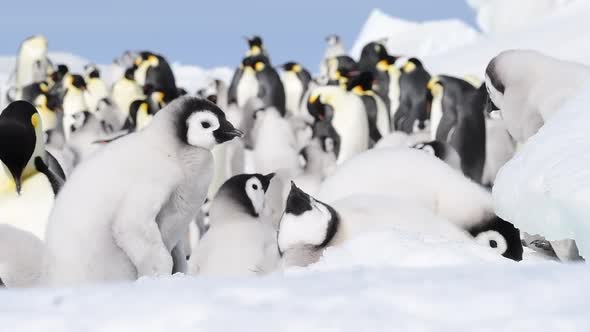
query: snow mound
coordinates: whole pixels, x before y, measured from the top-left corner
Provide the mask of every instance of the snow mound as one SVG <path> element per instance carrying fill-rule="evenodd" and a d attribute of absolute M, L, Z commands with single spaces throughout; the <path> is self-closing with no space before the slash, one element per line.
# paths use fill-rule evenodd
<path fill-rule="evenodd" d="M 505 33 L 520 29 L 534 23 L 542 21 L 545 18 L 554 14 L 565 6 L 569 4 L 572 0 L 520 0 L 516 1 L 512 0 L 467 0 L 468 4 L 477 11 L 477 21 L 480 28 L 485 32 L 489 34 L 494 34 Z"/>
<path fill-rule="evenodd" d="M 585 152 L 590 150 L 590 139 L 587 126 L 590 120 L 588 109 L 590 102 L 590 86 L 588 84 L 580 95 L 562 107 L 517 153 L 499 172 L 493 191 L 496 212 L 503 218 L 512 222 L 524 232 L 541 234 L 552 240 L 568 238 L 575 239 L 582 256 L 590 257 L 590 154 Z"/>
<path fill-rule="evenodd" d="M 459 20 L 453 20 L 453 19 L 420 23 L 408 21 L 390 16 L 375 8 L 368 18 L 350 52 L 352 57 L 359 58 L 362 49 L 367 43 L 378 40 L 387 39 L 386 46 L 389 52 L 393 54 L 417 56 L 422 57 L 422 56 L 439 54 L 451 49 L 467 44 L 475 40 L 479 34 L 476 30 Z"/>
<path fill-rule="evenodd" d="M 434 74 L 448 74 L 461 77 L 467 75 L 475 75 L 479 78 L 483 78 L 486 66 L 491 59 L 502 51 L 509 49 L 530 49 L 539 51 L 547 55 L 566 60 L 574 61 L 590 65 L 590 34 L 580 33 L 580 30 L 590 28 L 590 2 L 584 1 L 573 1 L 553 14 L 537 22 L 530 23 L 527 27 L 504 34 L 492 35 L 481 35 L 469 45 L 465 45 L 435 56 L 428 56 L 423 59 L 427 68 Z M 512 9 L 518 15 L 522 14 L 522 10 Z M 521 2 L 509 0 L 510 5 Z"/>

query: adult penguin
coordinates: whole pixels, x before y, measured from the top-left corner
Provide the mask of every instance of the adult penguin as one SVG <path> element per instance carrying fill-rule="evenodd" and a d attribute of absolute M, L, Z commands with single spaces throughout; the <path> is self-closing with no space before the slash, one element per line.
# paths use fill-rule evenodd
<path fill-rule="evenodd" d="M 285 91 L 283 85 L 277 72 L 270 64 L 267 57 L 258 55 L 260 56 L 251 56 L 246 58 L 242 61 L 243 73 L 237 87 L 237 103 L 239 107 L 244 107 L 249 99 L 256 97 L 262 100 L 264 107 L 272 107 L 276 108 L 281 116 L 286 115 L 285 98 Z"/>
<path fill-rule="evenodd" d="M 461 168 L 464 174 L 476 182 L 481 183 L 486 154 L 486 135 L 484 111 L 487 95 L 486 88 L 483 86 L 477 89 L 467 81 L 450 76 L 441 75 L 432 78 L 426 87 L 432 96 L 432 102 L 430 118 L 431 130 L 431 138 L 451 145 L 457 152 L 461 159 Z"/>
<path fill-rule="evenodd" d="M 327 61 L 327 65 L 328 79 L 327 85 L 339 85 L 345 87 L 351 77 L 358 74 L 359 67 L 355 60 L 350 57 L 346 55 L 343 55 L 332 58 Z"/>
<path fill-rule="evenodd" d="M 84 67 L 84 77 L 86 84 L 87 88 L 84 94 L 85 100 L 89 110 L 94 113 L 97 109 L 100 101 L 109 97 L 108 89 L 106 83 L 102 79 L 100 75 L 100 70 L 95 64 L 89 64 Z"/>
<path fill-rule="evenodd" d="M 134 74 L 135 80 L 142 86 L 150 85 L 157 91 L 162 91 L 166 97 L 165 102 L 168 103 L 178 97 L 178 93 L 179 91 L 176 85 L 175 78 L 172 70 L 166 59 L 161 55 L 147 51 L 142 51 L 135 60 L 135 64 L 137 67 Z"/>
<path fill-rule="evenodd" d="M 123 77 L 113 84 L 111 91 L 111 98 L 119 110 L 122 118 L 128 118 L 131 103 L 136 100 L 143 100 L 145 97 L 143 89 L 137 82 L 134 77 L 134 68 L 128 68 L 125 72 Z"/>
<path fill-rule="evenodd" d="M 299 114 L 301 101 L 303 96 L 307 90 L 311 79 L 311 74 L 299 64 L 294 62 L 287 62 L 280 67 L 284 70 L 281 74 L 281 80 L 285 88 L 286 106 L 287 111 L 292 115 L 296 115 Z"/>
<path fill-rule="evenodd" d="M 262 38 L 258 36 L 254 36 L 250 38 L 244 37 L 248 44 L 248 51 L 246 52 L 246 56 L 242 61 L 246 58 L 254 56 L 261 56 L 265 58 L 270 64 L 270 60 L 264 46 Z M 228 104 L 237 103 L 237 91 L 238 85 L 242 77 L 244 70 L 242 63 L 235 71 L 230 84 L 228 91 Z"/>
<path fill-rule="evenodd" d="M 427 111 L 427 85 L 431 76 L 422 65 L 421 61 L 415 58 L 410 58 L 401 68 L 401 74 L 399 82 L 400 88 L 400 104 L 394 116 L 394 129 L 408 133 L 412 133 L 421 130 L 425 129 L 425 122 L 428 116 Z"/>
<path fill-rule="evenodd" d="M 322 61 L 320 64 L 320 75 L 327 76 L 327 61 L 332 58 L 343 55 L 346 55 L 345 47 L 340 37 L 335 34 L 330 34 L 325 39 L 326 43 L 326 47 Z"/>
<path fill-rule="evenodd" d="M 9 100 L 14 100 L 21 99 L 22 88 L 32 83 L 45 80 L 51 65 L 47 56 L 48 48 L 47 39 L 41 35 L 36 35 L 28 38 L 22 42 L 19 48 L 14 71 L 14 84 L 12 88 L 8 93 Z"/>
<path fill-rule="evenodd" d="M 386 48 L 382 43 L 378 42 L 370 42 L 364 46 L 361 52 L 361 55 L 358 62 L 360 71 L 368 71 L 375 72 L 376 68 L 379 61 L 386 60 L 389 55 Z"/>
<path fill-rule="evenodd" d="M 389 126 L 390 124 L 389 115 L 384 102 L 372 89 L 374 78 L 373 72 L 365 71 L 349 80 L 347 87 L 347 90 L 360 97 L 364 104 L 369 126 L 369 133 L 371 140 L 375 143 L 379 141 L 383 135 L 389 134 L 390 130 Z"/>
<path fill-rule="evenodd" d="M 58 126 L 57 122 L 61 120 L 58 116 L 57 109 L 59 106 L 59 101 L 57 97 L 50 94 L 49 85 L 46 81 L 34 83 L 26 86 L 22 89 L 22 100 L 26 101 L 34 105 L 42 118 L 43 126 L 43 131 L 46 132 L 54 129 Z"/>
<path fill-rule="evenodd" d="M 64 178 L 63 172 L 53 157 L 46 153 L 42 128 L 43 124 L 40 116 L 33 105 L 25 101 L 14 101 L 0 115 L 0 207 L 2 222 L 32 233 L 40 238 L 44 238 L 45 228 L 52 205 L 56 195 L 63 184 Z"/>

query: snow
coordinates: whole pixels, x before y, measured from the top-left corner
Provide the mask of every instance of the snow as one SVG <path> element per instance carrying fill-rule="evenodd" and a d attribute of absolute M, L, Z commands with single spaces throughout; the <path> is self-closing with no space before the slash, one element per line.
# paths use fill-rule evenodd
<path fill-rule="evenodd" d="M 439 54 L 466 44 L 473 41 L 479 35 L 476 30 L 461 21 L 452 19 L 419 23 L 408 21 L 390 16 L 375 8 L 369 16 L 350 52 L 352 57 L 359 58 L 362 49 L 367 43 L 387 38 L 386 46 L 391 54 L 421 56 Z"/>
<path fill-rule="evenodd" d="M 590 257 L 590 172 L 587 166 L 590 162 L 590 157 L 586 152 L 590 147 L 587 132 L 587 125 L 590 119 L 587 106 L 590 101 L 590 85 L 588 85 L 580 95 L 557 111 L 539 132 L 525 143 L 513 158 L 499 171 L 493 191 L 496 209 L 499 215 L 530 233 L 539 233 L 552 240 L 571 238 L 576 240 L 582 256 Z"/>

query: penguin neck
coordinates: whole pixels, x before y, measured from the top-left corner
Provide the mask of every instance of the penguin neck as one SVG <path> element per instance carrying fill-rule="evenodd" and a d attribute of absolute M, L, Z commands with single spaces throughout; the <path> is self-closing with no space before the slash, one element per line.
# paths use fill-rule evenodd
<path fill-rule="evenodd" d="M 250 212 L 250 210 L 241 203 L 236 201 L 232 197 L 228 197 L 227 193 L 218 192 L 211 204 L 209 212 L 210 224 L 213 225 L 223 224 L 238 221 L 246 221 L 259 222 L 261 217 L 253 216 Z"/>
<path fill-rule="evenodd" d="M 306 267 L 319 261 L 323 254 L 323 248 L 318 249 L 316 246 L 310 245 L 303 245 L 291 248 L 282 253 L 282 259 L 284 267 Z"/>

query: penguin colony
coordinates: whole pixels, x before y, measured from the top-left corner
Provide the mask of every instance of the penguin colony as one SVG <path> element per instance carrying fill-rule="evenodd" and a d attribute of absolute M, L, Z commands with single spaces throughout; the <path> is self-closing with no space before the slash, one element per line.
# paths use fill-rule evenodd
<path fill-rule="evenodd" d="M 552 242 L 524 241 L 524 231 L 495 215 L 490 191 L 499 168 L 513 156 L 517 146 L 537 131 L 554 109 L 572 96 L 572 91 L 590 76 L 590 69 L 527 51 L 508 51 L 491 60 L 481 85 L 458 77 L 431 74 L 418 58 L 390 53 L 380 40 L 366 45 L 357 61 L 346 55 L 341 38 L 335 35 L 327 36 L 327 48 L 317 77 L 294 60 L 275 67 L 261 36 L 246 37 L 247 51 L 239 62 L 231 82 L 215 80 L 192 96 L 176 84 L 173 70 L 163 55 L 147 51 L 128 51 L 115 60 L 121 74 L 110 86 L 102 79 L 100 66 L 88 63 L 82 73 L 72 73 L 66 64 L 53 64 L 48 57 L 48 42 L 42 35 L 29 38 L 20 46 L 13 78 L 0 119 L 0 278 L 7 287 L 74 284 L 127 280 L 178 273 L 214 276 L 253 276 L 276 272 L 294 266 L 306 266 L 319 261 L 325 248 L 339 245 L 360 234 L 388 227 L 466 241 L 514 261 L 523 260 L 523 245 L 544 253 Z M 551 76 L 565 71 L 572 79 L 558 96 L 544 95 L 546 102 L 537 98 L 515 98 L 517 94 L 531 96 L 541 94 L 544 69 Z M 530 84 L 522 84 L 522 75 L 537 75 Z M 492 115 L 499 106 L 504 119 Z M 509 64 L 526 63 L 515 71 Z"/>

